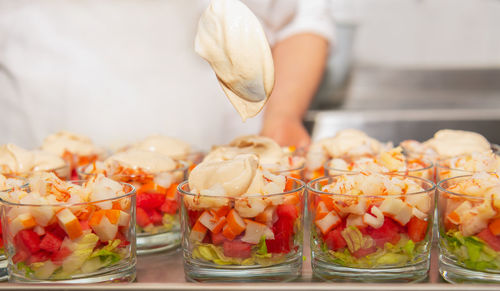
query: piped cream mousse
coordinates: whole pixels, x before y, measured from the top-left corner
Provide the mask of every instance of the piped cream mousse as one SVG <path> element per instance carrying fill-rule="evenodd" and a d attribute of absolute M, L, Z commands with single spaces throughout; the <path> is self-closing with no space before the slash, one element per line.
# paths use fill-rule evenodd
<path fill-rule="evenodd" d="M 211 65 L 224 92 L 243 120 L 253 117 L 260 112 L 271 94 L 274 84 L 274 65 L 270 48 L 263 29 L 257 18 L 248 7 L 238 0 L 212 0 L 200 19 L 195 40 L 195 51 Z"/>

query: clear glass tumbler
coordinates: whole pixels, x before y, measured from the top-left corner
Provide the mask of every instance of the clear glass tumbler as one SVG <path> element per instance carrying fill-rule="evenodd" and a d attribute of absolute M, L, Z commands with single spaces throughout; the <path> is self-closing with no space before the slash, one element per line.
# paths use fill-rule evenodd
<path fill-rule="evenodd" d="M 286 192 L 276 194 L 245 197 L 227 197 L 199 195 L 190 192 L 188 181 L 181 183 L 178 188 L 182 201 L 182 211 L 181 215 L 182 227 L 182 242 L 184 261 L 184 269 L 187 278 L 192 281 L 232 281 L 248 282 L 261 281 L 287 281 L 295 279 L 301 274 L 302 262 L 304 193 L 305 183 L 298 179 L 288 178 Z M 249 209 L 262 209 L 259 213 L 249 213 Z"/>
<path fill-rule="evenodd" d="M 28 283 L 94 283 L 107 281 L 118 282 L 132 282 L 135 278 L 136 253 L 135 236 L 135 188 L 131 185 L 122 183 L 126 194 L 111 199 L 82 203 L 66 203 L 38 205 L 34 204 L 20 204 L 2 200 L 2 212 L 1 216 L 3 235 L 8 264 L 9 281 Z M 76 185 L 83 181 L 75 181 Z"/>
<path fill-rule="evenodd" d="M 426 277 L 429 269 L 434 207 L 434 182 L 421 178 L 390 174 L 384 174 L 384 176 L 392 176 L 407 180 L 412 180 L 425 190 L 401 195 L 381 195 L 379 190 L 373 188 L 375 194 L 351 195 L 334 193 L 323 191 L 326 185 L 335 185 L 344 175 L 325 177 L 314 180 L 307 184 L 311 234 L 311 256 L 312 268 L 315 276 L 324 280 L 373 282 L 418 281 Z M 363 183 L 364 193 L 370 192 L 370 178 L 362 174 L 346 174 L 366 178 L 366 183 Z"/>

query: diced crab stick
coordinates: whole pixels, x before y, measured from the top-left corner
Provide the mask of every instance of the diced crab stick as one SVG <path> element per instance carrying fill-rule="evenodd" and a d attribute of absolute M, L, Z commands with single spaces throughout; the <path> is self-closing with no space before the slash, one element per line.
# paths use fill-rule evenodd
<path fill-rule="evenodd" d="M 193 226 L 191 230 L 190 235 L 189 237 L 190 241 L 195 241 L 200 242 L 204 239 L 207 232 L 207 228 L 202 224 L 201 224 L 199 220 L 193 225 Z"/>
<path fill-rule="evenodd" d="M 315 216 L 315 220 L 318 220 L 324 218 L 331 210 L 328 209 L 325 202 L 324 201 L 320 201 L 317 206 L 316 209 Z"/>
<path fill-rule="evenodd" d="M 114 223 L 111 222 L 107 215 L 103 215 L 105 216 L 102 216 L 98 224 L 92 224 L 91 226 L 89 222 L 90 227 L 94 230 L 94 231 L 102 242 L 107 242 L 105 241 L 113 240 L 116 236 L 118 229 L 117 221 Z"/>
<path fill-rule="evenodd" d="M 429 212 L 429 211 L 431 207 L 431 198 L 429 195 L 425 194 L 410 194 L 405 197 L 405 202 L 414 207 L 418 208 L 421 212 L 425 212 L 425 213 Z"/>
<path fill-rule="evenodd" d="M 227 215 L 231 209 L 229 206 L 223 206 L 221 207 L 220 207 L 214 211 L 216 216 L 220 217 L 227 216 Z"/>
<path fill-rule="evenodd" d="M 47 226 L 54 216 L 54 210 L 52 206 L 38 206 L 36 207 L 32 207 L 31 209 L 31 213 L 38 225 L 42 226 L 43 227 Z"/>
<path fill-rule="evenodd" d="M 485 201 L 478 206 L 474 208 L 477 211 L 478 217 L 482 218 L 480 219 L 488 220 L 496 216 L 497 213 L 493 207 L 491 201 L 487 199 Z"/>
<path fill-rule="evenodd" d="M 260 213 L 266 208 L 267 204 L 265 200 L 263 198 L 259 197 L 244 197 L 246 198 L 242 198 L 235 201 L 235 208 L 238 212 L 241 217 L 250 218 L 252 218 L 256 216 Z"/>
<path fill-rule="evenodd" d="M 360 227 L 366 227 L 366 225 L 363 221 L 363 216 L 359 215 L 351 214 L 349 214 L 346 220 L 346 225 L 347 227 L 351 226 Z"/>
<path fill-rule="evenodd" d="M 474 235 L 480 232 L 485 229 L 488 225 L 487 226 L 487 221 L 481 218 L 477 215 L 473 213 L 467 213 L 463 218 L 463 222 L 460 224 L 459 229 L 461 232 L 463 236 L 469 236 Z"/>
<path fill-rule="evenodd" d="M 265 236 L 266 240 L 274 240 L 274 234 L 271 229 L 264 224 L 257 222 L 251 220 L 245 219 L 246 225 L 247 223 L 245 233 L 241 240 L 248 243 L 253 244 L 258 244 L 262 236 Z"/>
<path fill-rule="evenodd" d="M 341 223 L 341 219 L 340 218 L 335 211 L 332 211 L 322 218 L 315 221 L 316 226 L 319 228 L 323 235 L 327 233 L 332 229 Z"/>
<path fill-rule="evenodd" d="M 346 214 L 350 213 L 358 215 L 362 215 L 366 212 L 367 206 L 367 202 L 365 198 L 357 198 L 359 199 L 354 199 L 351 201 L 345 202 L 338 204 L 337 205 L 340 211 L 341 212 Z"/>
<path fill-rule="evenodd" d="M 226 219 L 227 223 L 224 227 L 223 230 L 223 235 L 230 240 L 234 240 L 233 239 L 244 231 L 246 227 L 246 225 L 244 221 L 234 209 L 232 209 L 229 213 Z"/>
<path fill-rule="evenodd" d="M 381 210 L 378 207 L 374 206 L 370 209 L 372 214 L 366 213 L 363 216 L 363 222 L 368 225 L 376 229 L 380 228 L 383 225 L 384 221 L 384 215 Z"/>
<path fill-rule="evenodd" d="M 337 210 L 337 208 L 332 199 L 332 195 L 328 195 L 322 194 L 324 195 L 319 195 L 319 199 L 323 202 L 325 206 L 328 210 L 328 211 Z"/>
<path fill-rule="evenodd" d="M 472 207 L 471 203 L 468 201 L 464 201 L 463 203 L 458 206 L 455 210 L 451 212 L 447 215 L 447 219 L 454 224 L 458 225 L 459 224 L 463 221 L 464 216 L 471 211 Z"/>
<path fill-rule="evenodd" d="M 257 221 L 266 224 L 272 224 L 275 217 L 276 206 L 268 206 L 265 210 L 256 216 L 255 219 Z"/>
<path fill-rule="evenodd" d="M 421 220 L 427 220 L 427 214 L 421 211 L 415 207 L 412 210 L 412 215 L 420 219 Z"/>
<path fill-rule="evenodd" d="M 78 220 L 76 216 L 67 208 L 64 208 L 57 213 L 56 216 L 58 220 L 59 224 L 65 231 L 68 235 L 71 240 L 73 240 L 81 236 L 82 234 L 82 230 L 81 225 Z"/>
<path fill-rule="evenodd" d="M 226 218 L 224 216 L 220 217 L 218 217 L 209 213 L 208 211 L 204 211 L 198 219 L 198 221 L 208 229 L 215 234 L 219 233 L 222 229 L 226 222 Z"/>
<path fill-rule="evenodd" d="M 405 226 L 412 217 L 412 207 L 400 199 L 396 198 L 386 198 L 379 207 L 383 214 L 395 220 L 403 226 Z"/>
<path fill-rule="evenodd" d="M 9 225 L 12 236 L 14 236 L 20 231 L 26 229 L 30 229 L 36 226 L 36 222 L 35 220 L 30 213 L 22 213 L 12 220 Z"/>
<path fill-rule="evenodd" d="M 127 226 L 130 218 L 130 215 L 127 213 L 123 211 L 114 209 L 106 209 L 104 210 L 99 210 L 94 212 L 90 218 L 89 223 L 90 227 L 95 226 L 100 224 L 101 221 L 105 216 L 111 224 L 116 224 L 120 226 Z"/>

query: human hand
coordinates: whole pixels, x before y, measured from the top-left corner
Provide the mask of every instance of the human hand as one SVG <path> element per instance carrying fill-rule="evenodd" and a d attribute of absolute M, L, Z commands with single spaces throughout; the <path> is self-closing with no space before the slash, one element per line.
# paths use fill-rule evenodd
<path fill-rule="evenodd" d="M 264 123 L 261 131 L 261 135 L 266 136 L 273 139 L 277 142 L 282 146 L 294 146 L 299 149 L 301 148 L 305 149 L 309 146 L 310 142 L 310 137 L 302 122 L 302 120 L 298 118 L 288 117 L 290 118 L 282 117 L 269 117 L 264 119 Z"/>

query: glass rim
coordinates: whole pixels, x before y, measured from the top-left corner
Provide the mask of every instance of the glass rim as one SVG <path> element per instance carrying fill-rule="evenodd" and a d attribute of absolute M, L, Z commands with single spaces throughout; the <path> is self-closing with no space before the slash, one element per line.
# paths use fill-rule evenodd
<path fill-rule="evenodd" d="M 35 173 L 45 172 L 52 173 L 61 170 L 65 170 L 65 169 L 69 170 L 71 168 L 69 164 L 65 162 L 62 166 L 44 170 L 35 170 L 23 172 L 15 173 L 10 173 L 0 172 L 0 175 L 8 176 L 13 177 L 19 177 L 24 178 L 23 176 L 29 177 Z"/>
<path fill-rule="evenodd" d="M 288 179 L 292 179 L 299 184 L 300 184 L 300 187 L 294 189 L 289 191 L 271 194 L 250 196 L 239 197 L 221 196 L 217 196 L 198 194 L 190 192 L 187 191 L 182 188 L 186 185 L 190 186 L 189 185 L 189 180 L 186 180 L 181 183 L 177 186 L 177 191 L 184 195 L 196 197 L 222 198 L 225 199 L 233 199 L 258 198 L 265 198 L 277 196 L 282 195 L 291 194 L 305 190 L 306 186 L 305 182 L 299 179 L 291 177 L 285 177 Z"/>
<path fill-rule="evenodd" d="M 494 199 L 482 196 L 473 196 L 466 194 L 464 194 L 453 192 L 443 188 L 442 184 L 451 180 L 456 179 L 460 179 L 469 178 L 475 176 L 472 174 L 468 174 L 470 175 L 466 175 L 456 176 L 445 179 L 442 180 L 437 183 L 437 190 L 441 192 L 445 192 L 452 195 L 468 199 L 485 200 L 487 199 L 494 200 Z M 497 173 L 491 172 L 485 172 L 489 174 L 495 173 L 494 174 L 498 175 Z"/>
<path fill-rule="evenodd" d="M 137 189 L 132 185 L 128 183 L 122 182 L 117 182 L 123 185 L 130 187 L 130 191 L 122 195 L 116 197 L 105 199 L 94 201 L 85 202 L 71 203 L 65 202 L 61 203 L 37 204 L 26 204 L 8 201 L 0 198 L 0 203 L 7 204 L 10 206 L 14 206 L 41 207 L 45 206 L 56 207 L 69 207 L 87 205 L 117 200 L 120 199 L 135 195 Z M 71 180 L 69 181 L 65 181 L 74 184 L 83 183 L 89 180 Z M 29 187 L 29 183 L 28 182 L 26 186 Z M 1 193 L 6 191 L 0 191 Z"/>
<path fill-rule="evenodd" d="M 443 162 L 446 162 L 451 160 L 451 159 L 469 156 L 473 155 L 471 154 L 473 153 L 469 153 L 467 154 L 463 154 L 455 156 L 443 158 L 438 160 L 436 163 L 436 168 L 440 169 L 444 169 L 456 171 L 473 174 L 481 172 L 494 173 L 495 171 L 496 170 L 490 171 L 475 171 L 460 169 L 442 165 Z M 493 151 L 489 153 L 495 156 L 497 156 L 500 160 L 500 156 L 498 152 Z"/>
<path fill-rule="evenodd" d="M 401 197 L 410 196 L 428 193 L 434 191 L 436 188 L 436 184 L 431 180 L 419 177 L 404 175 L 393 173 L 374 173 L 376 174 L 388 176 L 396 176 L 400 177 L 413 179 L 422 181 L 432 186 L 430 189 L 424 189 L 423 191 L 401 194 L 390 194 L 385 195 L 379 194 L 380 195 L 364 194 L 360 195 L 344 194 L 328 192 L 323 191 L 319 190 L 313 188 L 312 185 L 318 183 L 323 180 L 348 175 L 352 176 L 357 175 L 364 175 L 361 173 L 355 173 L 351 172 L 351 173 L 320 177 L 310 181 L 306 186 L 308 191 L 315 192 L 322 195 L 331 195 L 353 198 L 351 197 L 368 198 L 374 198 Z"/>
<path fill-rule="evenodd" d="M 428 166 L 421 168 L 403 171 L 375 172 L 373 173 L 390 174 L 396 174 L 415 173 L 421 171 L 431 170 L 434 166 L 434 163 L 428 159 L 420 159 L 426 164 L 428 164 Z M 330 158 L 332 159 L 328 159 L 324 164 L 323 167 L 325 171 L 336 171 L 344 173 L 360 173 L 366 170 L 361 170 L 357 171 L 355 170 L 348 170 L 338 169 L 331 167 L 327 166 L 334 158 Z"/>
<path fill-rule="evenodd" d="M 271 170 L 265 167 L 267 165 L 275 165 L 273 164 L 261 164 L 262 169 L 270 172 L 273 174 L 281 174 L 294 171 L 304 170 L 306 167 L 306 162 L 304 159 L 303 163 L 300 164 L 300 166 L 292 168 L 279 170 Z"/>
<path fill-rule="evenodd" d="M 83 166 L 77 167 L 76 171 L 78 175 L 95 175 L 102 174 L 106 177 L 138 177 L 142 175 L 140 174 L 114 174 L 112 175 L 100 173 L 88 173 L 83 171 L 82 169 L 84 169 L 90 165 L 91 164 L 88 164 Z M 187 161 L 174 159 L 175 162 L 182 165 L 182 167 L 166 171 L 161 171 L 157 173 L 150 173 L 144 172 L 144 174 L 149 175 L 156 175 L 166 173 L 184 172 L 188 170 L 189 169 L 190 165 Z"/>

